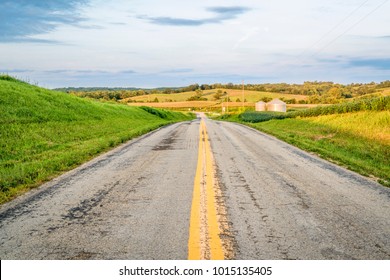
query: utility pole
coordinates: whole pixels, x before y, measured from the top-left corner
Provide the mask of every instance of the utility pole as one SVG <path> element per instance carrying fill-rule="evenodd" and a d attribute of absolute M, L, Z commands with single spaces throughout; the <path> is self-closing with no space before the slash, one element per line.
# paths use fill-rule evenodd
<path fill-rule="evenodd" d="M 227 115 L 229 112 L 229 100 L 228 91 L 226 91 L 227 95 Z"/>
<path fill-rule="evenodd" d="M 242 107 L 244 112 L 245 110 L 245 103 L 244 105 L 245 101 L 244 86 L 244 80 L 242 80 Z"/>

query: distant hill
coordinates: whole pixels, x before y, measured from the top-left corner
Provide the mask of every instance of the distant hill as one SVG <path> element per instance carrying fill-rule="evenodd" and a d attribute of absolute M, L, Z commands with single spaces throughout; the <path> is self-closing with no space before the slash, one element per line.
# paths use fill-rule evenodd
<path fill-rule="evenodd" d="M 67 92 L 81 92 L 100 91 L 112 91 L 131 90 L 138 90 L 142 88 L 130 87 L 66 87 L 62 88 L 58 88 L 52 89 L 56 91 Z"/>
<path fill-rule="evenodd" d="M 181 88 L 179 87 L 168 87 L 148 88 L 128 87 L 66 87 L 62 88 L 58 88 L 52 89 L 56 91 L 67 92 L 84 92 L 105 91 L 113 92 L 118 91 L 134 91 L 138 90 L 151 91 L 155 90 L 156 91 L 163 91 L 168 89 L 172 90 L 176 90 Z"/>

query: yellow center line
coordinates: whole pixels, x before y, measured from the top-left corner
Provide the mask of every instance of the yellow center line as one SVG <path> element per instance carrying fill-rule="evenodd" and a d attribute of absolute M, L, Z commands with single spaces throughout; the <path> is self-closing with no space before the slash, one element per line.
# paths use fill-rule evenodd
<path fill-rule="evenodd" d="M 215 180 L 214 163 L 205 123 L 202 118 L 200 125 L 199 137 L 198 163 L 194 182 L 193 201 L 192 201 L 188 248 L 188 259 L 192 260 L 207 259 L 220 260 L 224 259 L 224 252 L 222 242 L 220 237 L 221 233 L 220 226 L 218 221 L 217 206 L 215 194 L 217 183 Z"/>

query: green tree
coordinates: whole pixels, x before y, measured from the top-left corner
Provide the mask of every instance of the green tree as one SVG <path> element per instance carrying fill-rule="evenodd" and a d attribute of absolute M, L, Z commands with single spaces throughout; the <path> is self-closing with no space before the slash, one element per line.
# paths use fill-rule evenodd
<path fill-rule="evenodd" d="M 222 90 L 218 90 L 213 96 L 214 100 L 217 100 L 221 99 L 222 95 Z"/>

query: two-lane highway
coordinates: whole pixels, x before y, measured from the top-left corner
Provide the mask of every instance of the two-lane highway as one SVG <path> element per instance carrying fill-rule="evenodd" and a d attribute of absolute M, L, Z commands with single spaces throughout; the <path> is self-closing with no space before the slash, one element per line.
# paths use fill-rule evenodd
<path fill-rule="evenodd" d="M 318 158 L 267 135 L 237 124 L 212 121 L 200 114 L 197 120 L 167 126 L 130 142 L 84 165 L 1 207 L 0 212 L 0 259 L 188 259 L 200 258 L 269 259 L 390 259 L 390 190 L 360 176 Z"/>

